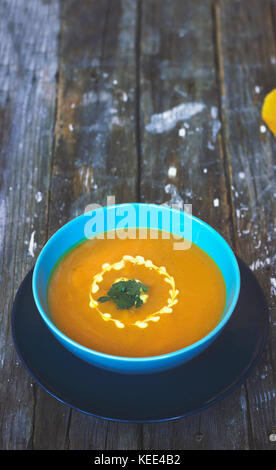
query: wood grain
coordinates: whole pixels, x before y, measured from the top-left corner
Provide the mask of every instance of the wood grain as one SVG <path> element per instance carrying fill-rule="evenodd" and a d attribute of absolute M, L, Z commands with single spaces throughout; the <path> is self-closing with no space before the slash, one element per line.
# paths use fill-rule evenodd
<path fill-rule="evenodd" d="M 116 203 L 137 200 L 137 167 L 138 163 L 136 138 L 136 3 L 128 1 L 85 1 L 81 3 L 75 0 L 71 0 L 61 3 L 61 24 L 60 28 L 57 118 L 55 129 L 55 144 L 52 167 L 49 207 L 48 235 L 52 234 L 63 224 L 72 218 L 83 213 L 89 204 L 107 205 L 107 197 L 112 197 Z M 39 389 L 37 399 L 34 448 L 41 448 L 95 449 L 114 448 L 136 448 L 140 440 L 140 428 L 122 425 L 119 433 L 115 424 L 89 417 L 59 406 L 56 401 Z M 48 431 L 54 424 L 44 419 L 49 410 L 58 424 L 58 435 L 54 441 L 48 439 L 48 434 L 42 427 L 42 422 Z"/>
<path fill-rule="evenodd" d="M 272 283 L 275 276 L 275 139 L 261 120 L 261 108 L 265 95 L 275 87 L 276 72 L 275 67 L 275 23 L 273 13 L 276 3 L 254 1 L 249 3 L 244 1 L 222 1 L 215 4 L 221 90 L 221 117 L 223 124 L 224 144 L 228 169 L 228 176 L 231 192 L 231 208 L 234 225 L 235 245 L 237 252 L 248 264 L 257 276 L 266 294 L 270 306 L 271 328 L 270 340 L 259 366 L 246 382 L 248 414 L 248 422 L 250 437 L 250 448 L 263 449 L 272 449 L 274 444 L 269 441 L 269 436 L 275 428 L 275 417 L 276 401 L 274 376 L 275 364 L 275 290 Z"/>
<path fill-rule="evenodd" d="M 56 51 L 58 30 L 57 16 L 58 12 L 58 2 L 46 3 L 41 1 L 19 2 L 1 2 L 0 9 L 1 34 L 0 61 L 0 110 L 1 122 L 0 149 L 1 153 L 0 200 L 1 213 L 0 220 L 0 236 L 1 240 L 0 253 L 1 273 L 0 282 L 1 296 L 0 319 L 1 323 L 0 334 L 1 386 L 0 412 L 1 416 L 0 447 L 4 449 L 25 449 L 31 444 L 33 429 L 33 418 L 35 411 L 35 394 L 32 380 L 19 361 L 12 344 L 10 325 L 10 312 L 15 292 L 24 276 L 33 264 L 35 256 L 45 241 L 45 227 L 47 220 L 47 193 L 49 185 L 49 171 L 53 141 L 53 129 L 55 112 L 57 59 Z M 31 247 L 32 233 L 34 243 Z"/>
<path fill-rule="evenodd" d="M 192 204 L 192 210 L 194 215 L 204 220 L 215 228 L 233 245 L 231 219 L 231 209 L 228 198 L 228 189 L 225 171 L 226 162 L 222 144 L 221 123 L 219 114 L 220 104 L 220 96 L 218 90 L 217 55 L 212 2 L 202 2 L 199 9 L 197 2 L 162 1 L 148 1 L 143 3 L 143 10 L 141 34 L 142 39 L 140 64 L 141 82 L 141 133 L 143 153 L 141 175 L 141 193 L 143 201 L 163 203 Z M 248 448 L 247 415 L 243 411 L 243 403 L 247 400 L 242 387 L 239 391 L 206 411 L 173 423 L 144 426 L 144 444 L 145 448 L 170 449 L 238 448 Z M 201 110 L 190 117 L 192 107 L 196 102 Z M 183 118 L 176 121 L 174 114 L 183 109 Z M 177 176 L 170 177 L 170 167 L 176 168 Z M 155 120 L 160 128 L 151 125 Z M 229 423 L 234 423 L 234 433 Z M 168 129 L 172 121 L 174 125 Z"/>

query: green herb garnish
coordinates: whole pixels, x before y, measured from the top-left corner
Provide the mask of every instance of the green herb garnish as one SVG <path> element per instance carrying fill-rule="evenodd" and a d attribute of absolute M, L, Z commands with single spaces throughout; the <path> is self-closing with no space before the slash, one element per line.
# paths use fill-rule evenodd
<path fill-rule="evenodd" d="M 125 281 L 124 280 L 114 283 L 108 292 L 106 296 L 102 296 L 97 300 L 102 303 L 108 301 L 112 301 L 116 303 L 117 309 L 129 309 L 134 306 L 138 308 L 143 305 L 143 300 L 140 298 L 141 292 L 148 292 L 148 287 L 144 285 L 140 282 L 135 280 L 129 280 Z"/>

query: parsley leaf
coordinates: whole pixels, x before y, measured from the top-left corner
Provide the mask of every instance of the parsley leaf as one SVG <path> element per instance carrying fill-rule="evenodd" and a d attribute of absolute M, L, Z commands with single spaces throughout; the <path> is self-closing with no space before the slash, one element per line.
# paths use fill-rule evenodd
<path fill-rule="evenodd" d="M 117 309 L 129 309 L 134 306 L 138 308 L 143 305 L 143 301 L 140 297 L 141 291 L 146 292 L 148 291 L 148 287 L 138 281 L 132 280 L 122 281 L 117 282 L 112 285 L 106 296 L 98 297 L 98 301 L 102 303 L 108 301 L 112 301 L 116 303 Z"/>

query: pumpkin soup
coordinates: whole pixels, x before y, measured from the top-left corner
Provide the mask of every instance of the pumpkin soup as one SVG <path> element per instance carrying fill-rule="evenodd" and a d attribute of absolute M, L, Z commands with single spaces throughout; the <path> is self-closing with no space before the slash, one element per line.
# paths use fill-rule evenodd
<path fill-rule="evenodd" d="M 83 241 L 64 256 L 54 269 L 48 285 L 48 304 L 52 320 L 61 331 L 76 342 L 94 350 L 109 354 L 130 357 L 146 357 L 168 353 L 190 345 L 208 334 L 220 321 L 226 301 L 226 289 L 223 277 L 218 267 L 209 255 L 193 243 L 188 250 L 174 250 L 175 238 L 162 236 L 162 232 L 157 230 L 153 238 L 151 229 L 150 236 L 141 238 L 132 236 L 124 239 L 117 230 L 114 237 L 95 238 Z"/>

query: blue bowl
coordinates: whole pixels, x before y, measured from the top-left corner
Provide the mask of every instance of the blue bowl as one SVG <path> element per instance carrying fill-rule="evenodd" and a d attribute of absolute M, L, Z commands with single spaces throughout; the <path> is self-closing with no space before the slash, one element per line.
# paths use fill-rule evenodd
<path fill-rule="evenodd" d="M 121 373 L 152 373 L 172 368 L 190 360 L 208 347 L 220 333 L 228 321 L 236 305 L 239 296 L 240 286 L 240 274 L 237 261 L 231 249 L 221 235 L 203 221 L 185 212 L 162 205 L 131 203 L 109 206 L 92 210 L 72 220 L 57 231 L 47 242 L 39 255 L 34 268 L 33 279 L 33 293 L 36 305 L 41 316 L 49 329 L 61 344 L 81 359 L 102 368 Z M 211 256 L 221 270 L 226 286 L 226 305 L 220 321 L 216 327 L 205 337 L 187 347 L 170 353 L 157 356 L 137 358 L 116 356 L 103 353 L 90 349 L 79 344 L 68 337 L 57 328 L 51 319 L 47 299 L 47 293 L 48 283 L 54 268 L 62 257 L 75 246 L 86 239 L 107 231 L 126 226 L 126 220 L 128 227 L 138 227 L 165 230 L 175 235 L 184 236 L 188 242 L 192 241 Z"/>

